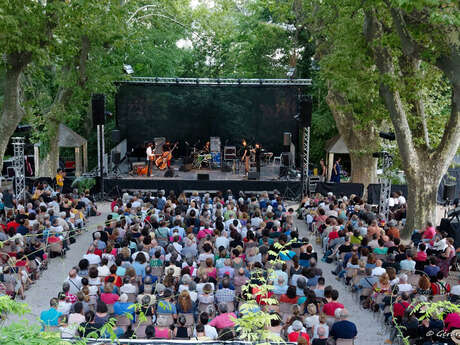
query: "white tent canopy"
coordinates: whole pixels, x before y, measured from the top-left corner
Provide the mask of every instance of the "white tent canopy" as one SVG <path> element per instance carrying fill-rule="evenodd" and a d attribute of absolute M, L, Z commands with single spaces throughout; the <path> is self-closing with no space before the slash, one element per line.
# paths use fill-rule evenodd
<path fill-rule="evenodd" d="M 58 132 L 58 148 L 75 148 L 75 176 L 80 176 L 82 173 L 87 171 L 87 140 L 74 131 L 68 127 L 61 123 L 60 122 Z M 34 146 L 34 154 L 35 168 L 40 166 L 40 156 L 39 152 L 40 144 Z M 39 178 L 39 169 L 37 168 L 35 170 L 35 176 Z"/>

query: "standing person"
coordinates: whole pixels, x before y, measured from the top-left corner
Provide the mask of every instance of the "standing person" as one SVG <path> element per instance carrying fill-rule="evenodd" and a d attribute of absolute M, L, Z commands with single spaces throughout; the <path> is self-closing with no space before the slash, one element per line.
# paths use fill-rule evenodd
<path fill-rule="evenodd" d="M 262 150 L 260 144 L 256 144 L 255 147 L 255 155 L 256 169 L 258 174 L 260 174 L 261 166 L 261 154 Z"/>
<path fill-rule="evenodd" d="M 250 150 L 245 139 L 243 139 L 242 144 L 243 145 L 242 150 L 242 156 L 241 161 L 244 162 L 245 169 L 245 173 L 246 175 L 249 171 L 250 152 Z"/>
<path fill-rule="evenodd" d="M 152 142 L 150 142 L 147 144 L 146 153 L 146 158 L 148 162 L 148 169 L 147 176 L 152 176 L 152 172 L 155 159 L 154 151 Z"/>
<path fill-rule="evenodd" d="M 339 157 L 334 164 L 332 171 L 331 178 L 331 182 L 340 183 L 340 178 L 341 168 L 340 164 L 341 158 Z"/>
<path fill-rule="evenodd" d="M 326 180 L 327 170 L 324 160 L 325 159 L 321 159 L 320 161 L 321 173 L 321 180 L 324 181 Z"/>
<path fill-rule="evenodd" d="M 14 210 L 14 197 L 11 189 L 8 189 L 3 192 L 3 201 L 5 214 L 8 216 L 9 212 Z"/>
<path fill-rule="evenodd" d="M 58 193 L 61 193 L 64 185 L 64 174 L 62 170 L 63 169 L 58 169 L 57 172 L 55 179 L 56 179 L 56 189 Z"/>

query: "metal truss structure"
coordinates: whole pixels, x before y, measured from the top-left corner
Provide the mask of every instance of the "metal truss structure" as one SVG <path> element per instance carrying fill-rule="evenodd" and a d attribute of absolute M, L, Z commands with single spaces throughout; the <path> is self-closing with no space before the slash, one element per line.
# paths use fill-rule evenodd
<path fill-rule="evenodd" d="M 304 134 L 303 147 L 303 154 L 302 179 L 303 177 L 302 184 L 302 197 L 306 195 L 308 195 L 309 189 L 309 176 L 308 171 L 309 173 L 310 147 L 310 127 L 304 127 L 303 130 Z"/>
<path fill-rule="evenodd" d="M 25 143 L 23 137 L 13 137 L 12 140 L 14 151 L 13 167 L 14 167 L 15 176 L 14 180 L 15 184 L 15 195 L 17 200 L 25 200 L 25 162 L 24 149 Z"/>
<path fill-rule="evenodd" d="M 388 170 L 392 165 L 392 157 L 388 152 L 383 152 L 383 164 L 382 168 L 383 176 L 380 182 L 380 192 L 379 209 L 379 213 L 383 215 L 388 222 L 389 212 L 389 201 L 391 194 L 391 180 L 385 175 Z"/>
<path fill-rule="evenodd" d="M 260 85 L 279 86 L 308 86 L 312 85 L 311 79 L 247 79 L 225 78 L 171 78 L 149 77 L 130 77 L 129 79 L 116 82 L 119 83 L 134 83 L 157 84 L 191 85 L 212 85 L 217 86 L 232 85 L 236 86 L 243 85 L 249 85 L 256 86 Z"/>

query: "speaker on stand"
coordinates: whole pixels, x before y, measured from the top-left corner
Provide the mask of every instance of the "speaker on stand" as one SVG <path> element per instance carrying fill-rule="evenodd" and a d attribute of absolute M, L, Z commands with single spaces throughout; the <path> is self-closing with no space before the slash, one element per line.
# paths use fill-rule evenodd
<path fill-rule="evenodd" d="M 121 173 L 121 172 L 119 168 L 119 164 L 121 163 L 121 152 L 117 151 L 112 151 L 112 155 L 111 158 L 113 166 L 112 170 L 112 174 L 116 177 L 120 177 Z"/>

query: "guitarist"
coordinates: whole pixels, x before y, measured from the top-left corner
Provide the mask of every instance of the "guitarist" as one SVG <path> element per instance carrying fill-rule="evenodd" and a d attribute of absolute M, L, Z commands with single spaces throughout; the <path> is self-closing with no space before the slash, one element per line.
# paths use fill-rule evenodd
<path fill-rule="evenodd" d="M 155 150 L 152 142 L 150 142 L 147 144 L 146 153 L 148 163 L 148 167 L 147 176 L 152 176 L 153 172 L 153 168 L 155 160 L 155 156 L 154 152 Z"/>

